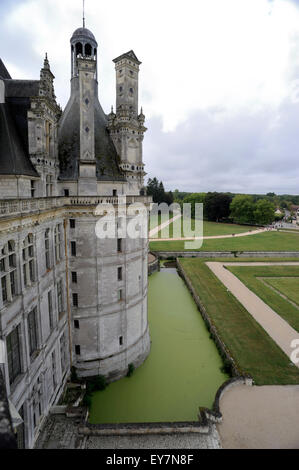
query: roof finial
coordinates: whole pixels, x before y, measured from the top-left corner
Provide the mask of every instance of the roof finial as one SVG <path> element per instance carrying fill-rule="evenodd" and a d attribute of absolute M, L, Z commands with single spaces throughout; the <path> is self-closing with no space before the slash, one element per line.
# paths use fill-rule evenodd
<path fill-rule="evenodd" d="M 83 0 L 83 28 L 85 28 L 85 0 Z"/>

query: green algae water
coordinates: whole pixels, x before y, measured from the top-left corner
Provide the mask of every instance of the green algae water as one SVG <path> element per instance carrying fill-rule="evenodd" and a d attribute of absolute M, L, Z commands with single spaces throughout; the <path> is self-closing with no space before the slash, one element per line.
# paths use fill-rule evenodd
<path fill-rule="evenodd" d="M 199 406 L 211 407 L 213 403 L 217 389 L 229 377 L 220 371 L 222 361 L 214 343 L 210 338 L 202 318 L 187 288 L 175 269 L 165 268 L 149 277 L 148 313 L 151 339 L 151 351 L 144 364 L 134 371 L 133 375 L 112 383 L 104 390 L 93 394 L 89 422 L 94 423 L 107 423 L 196 421 Z"/>

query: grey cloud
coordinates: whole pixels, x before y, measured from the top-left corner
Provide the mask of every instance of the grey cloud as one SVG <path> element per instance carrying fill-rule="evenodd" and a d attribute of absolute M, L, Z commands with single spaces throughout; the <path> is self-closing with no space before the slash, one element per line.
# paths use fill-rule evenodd
<path fill-rule="evenodd" d="M 144 154 L 148 172 L 150 177 L 156 176 L 164 182 L 166 187 L 172 190 L 176 188 L 187 191 L 219 191 L 248 192 L 253 193 L 273 191 L 280 193 L 290 193 L 299 194 L 299 149 L 298 128 L 299 104 L 286 101 L 275 112 L 270 108 L 254 114 L 244 111 L 234 116 L 228 116 L 219 121 L 213 119 L 212 110 L 196 112 L 185 122 L 178 126 L 174 132 L 162 133 L 162 121 L 158 118 L 152 119 L 147 123 L 149 130 L 145 138 L 145 144 Z M 280 117 L 276 121 L 276 113 Z"/>

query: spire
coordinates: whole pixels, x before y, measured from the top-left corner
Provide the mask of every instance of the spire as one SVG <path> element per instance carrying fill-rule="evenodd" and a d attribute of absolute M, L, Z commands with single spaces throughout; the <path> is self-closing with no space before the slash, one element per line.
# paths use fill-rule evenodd
<path fill-rule="evenodd" d="M 44 65 L 44 69 L 50 69 L 50 67 L 48 59 L 47 53 L 45 54 Z"/>
<path fill-rule="evenodd" d="M 83 0 L 83 28 L 85 28 L 85 0 Z"/>

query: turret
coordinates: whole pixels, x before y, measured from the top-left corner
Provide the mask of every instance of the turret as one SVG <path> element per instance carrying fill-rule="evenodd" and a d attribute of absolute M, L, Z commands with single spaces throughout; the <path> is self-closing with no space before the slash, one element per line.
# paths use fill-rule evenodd
<path fill-rule="evenodd" d="M 96 40 L 92 32 L 84 27 L 76 29 L 71 38 L 71 77 L 73 78 L 78 76 L 78 58 L 84 58 L 95 61 L 95 75 L 94 77 L 97 81 L 97 51 L 98 45 Z"/>
<path fill-rule="evenodd" d="M 112 111 L 108 116 L 108 128 L 121 160 L 120 165 L 125 174 L 131 193 L 142 190 L 145 173 L 142 158 L 142 145 L 144 134 L 147 129 L 144 126 L 145 117 L 142 111 L 138 116 L 138 79 L 140 62 L 132 50 L 124 54 L 113 60 L 115 64 L 116 76 L 116 115 Z"/>

